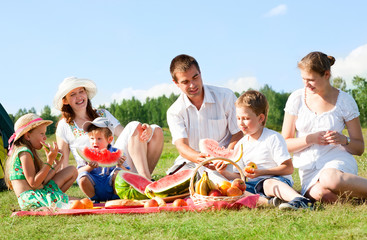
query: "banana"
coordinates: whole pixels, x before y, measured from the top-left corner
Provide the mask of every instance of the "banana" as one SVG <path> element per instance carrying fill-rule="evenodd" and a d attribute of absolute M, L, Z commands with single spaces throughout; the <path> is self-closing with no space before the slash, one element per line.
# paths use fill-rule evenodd
<path fill-rule="evenodd" d="M 200 190 L 200 194 L 203 195 L 207 196 L 210 190 L 209 188 L 208 181 L 209 180 L 208 177 L 207 172 L 203 171 L 205 172 L 203 172 L 202 181 L 199 188 Z"/>
<path fill-rule="evenodd" d="M 200 180 L 195 183 L 195 192 L 199 194 L 200 194 L 200 185 L 202 181 L 202 177 Z"/>
<path fill-rule="evenodd" d="M 210 190 L 215 190 L 219 189 L 218 185 L 213 182 L 212 180 L 208 179 L 208 185 Z"/>

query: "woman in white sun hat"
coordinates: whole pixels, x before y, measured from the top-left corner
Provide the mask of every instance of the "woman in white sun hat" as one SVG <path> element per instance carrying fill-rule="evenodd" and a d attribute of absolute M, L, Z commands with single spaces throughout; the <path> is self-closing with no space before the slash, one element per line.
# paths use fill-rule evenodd
<path fill-rule="evenodd" d="M 89 142 L 87 134 L 82 127 L 85 122 L 92 121 L 98 117 L 106 117 L 114 126 L 114 134 L 117 138 L 113 146 L 122 150 L 126 156 L 126 160 L 132 171 L 137 173 L 151 180 L 151 175 L 160 157 L 163 147 L 163 131 L 159 126 L 155 125 L 142 124 L 136 121 L 131 122 L 124 128 L 114 116 L 108 111 L 104 109 L 92 109 L 91 99 L 96 95 L 97 91 L 96 85 L 92 80 L 73 77 L 69 77 L 64 79 L 60 84 L 53 103 L 55 108 L 61 111 L 62 117 L 58 124 L 56 132 L 57 143 L 63 155 L 63 166 L 67 166 L 69 161 L 69 153 L 72 152 L 79 168 L 87 164 L 78 154 L 76 150 L 78 148 L 89 146 Z M 92 183 L 85 179 L 79 179 L 79 184 L 88 184 L 84 187 L 93 187 Z"/>

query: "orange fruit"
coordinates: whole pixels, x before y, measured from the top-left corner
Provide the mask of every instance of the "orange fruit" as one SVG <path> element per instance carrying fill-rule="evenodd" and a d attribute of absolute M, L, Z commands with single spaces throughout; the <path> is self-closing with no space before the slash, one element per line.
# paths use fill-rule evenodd
<path fill-rule="evenodd" d="M 75 200 L 71 203 L 70 208 L 71 209 L 83 209 L 85 208 L 83 203 L 79 200 Z"/>
<path fill-rule="evenodd" d="M 186 206 L 188 205 L 186 201 L 182 199 L 175 199 L 173 203 L 172 204 L 173 207 L 181 207 Z"/>
<path fill-rule="evenodd" d="M 234 187 L 230 187 L 227 191 L 227 196 L 239 196 L 243 194 L 243 193 L 238 187 L 232 186 Z"/>
<path fill-rule="evenodd" d="M 227 181 L 223 181 L 219 186 L 219 190 L 223 193 L 222 194 L 226 196 L 227 195 L 227 191 L 231 186 L 232 184 L 231 183 Z"/>
<path fill-rule="evenodd" d="M 84 198 L 79 201 L 84 205 L 85 210 L 86 209 L 92 209 L 93 207 L 93 202 L 88 198 Z"/>

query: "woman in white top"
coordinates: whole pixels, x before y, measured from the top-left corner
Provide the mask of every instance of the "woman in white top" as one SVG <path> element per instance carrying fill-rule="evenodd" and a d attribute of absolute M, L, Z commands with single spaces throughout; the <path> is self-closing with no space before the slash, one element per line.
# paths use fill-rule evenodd
<path fill-rule="evenodd" d="M 356 103 L 350 95 L 332 86 L 330 82 L 331 73 L 330 68 L 335 63 L 335 58 L 320 52 L 311 52 L 301 60 L 298 64 L 305 87 L 292 93 L 286 103 L 282 134 L 286 140 L 289 152 L 294 153 L 293 164 L 298 168 L 302 186 L 302 193 L 307 197 L 317 201 L 334 202 L 340 197 L 348 197 L 367 198 L 367 179 L 357 176 L 358 169 L 356 161 L 352 155 L 361 155 L 364 151 L 364 142 L 359 119 L 359 111 Z M 341 134 L 346 125 L 349 137 Z"/>
<path fill-rule="evenodd" d="M 126 157 L 126 161 L 133 172 L 136 172 L 145 177 L 151 180 L 151 175 L 160 157 L 163 147 L 163 132 L 160 126 L 144 124 L 134 121 L 130 123 L 124 128 L 114 116 L 106 110 L 102 109 L 93 109 L 90 101 L 95 95 L 97 91 L 95 83 L 88 79 L 83 79 L 72 77 L 65 79 L 59 86 L 58 90 L 54 98 L 54 106 L 62 112 L 62 118 L 58 124 L 56 132 L 57 142 L 63 154 L 63 162 L 64 166 L 68 165 L 70 150 L 75 158 L 79 168 L 86 164 L 76 151 L 76 148 L 88 146 L 89 142 L 87 134 L 82 127 L 85 122 L 92 121 L 98 117 L 105 117 L 109 119 L 114 126 L 114 134 L 117 138 L 114 147 L 122 149 Z"/>

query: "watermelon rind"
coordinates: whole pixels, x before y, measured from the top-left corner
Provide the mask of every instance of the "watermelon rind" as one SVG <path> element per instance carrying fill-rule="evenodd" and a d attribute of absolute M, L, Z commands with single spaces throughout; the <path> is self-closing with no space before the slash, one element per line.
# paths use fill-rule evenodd
<path fill-rule="evenodd" d="M 89 162 L 94 161 L 98 162 L 99 166 L 102 167 L 109 167 L 116 166 L 118 162 L 118 158 L 123 155 L 121 150 L 117 150 L 117 152 L 115 152 L 111 153 L 111 152 L 107 150 L 108 154 L 109 152 L 110 154 L 111 159 L 92 159 L 85 155 L 84 151 L 91 149 L 87 147 L 83 148 L 76 148 L 76 150 L 79 155 L 84 161 Z M 119 156 L 117 159 L 116 154 L 120 155 Z M 113 160 L 112 158 L 113 156 Z"/>
<path fill-rule="evenodd" d="M 135 173 L 134 173 L 127 171 L 122 170 L 118 172 L 118 173 L 115 180 L 115 189 L 118 196 L 122 199 L 130 199 L 141 200 L 148 199 L 144 192 L 146 186 L 151 183 L 151 181 Z"/>
<path fill-rule="evenodd" d="M 145 195 L 149 197 L 150 198 L 159 197 L 163 198 L 171 196 L 174 196 L 189 192 L 189 189 L 190 181 L 193 171 L 192 169 L 187 169 L 178 172 L 172 175 L 168 175 L 162 178 L 155 182 L 150 183 L 146 188 L 145 191 Z"/>

